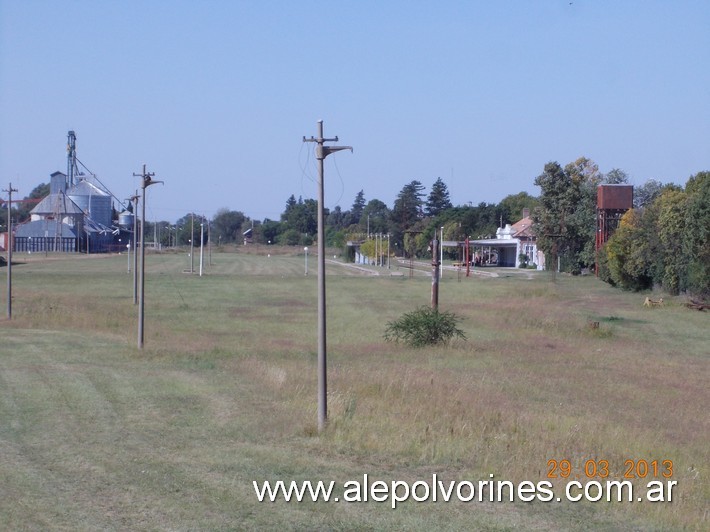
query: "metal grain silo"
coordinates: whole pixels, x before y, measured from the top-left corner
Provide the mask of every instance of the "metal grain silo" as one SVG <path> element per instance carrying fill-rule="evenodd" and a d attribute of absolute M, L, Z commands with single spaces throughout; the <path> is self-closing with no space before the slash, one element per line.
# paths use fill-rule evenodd
<path fill-rule="evenodd" d="M 75 203 L 94 221 L 99 223 L 110 228 L 112 221 L 112 204 L 111 197 L 108 193 L 96 186 L 83 179 L 77 184 L 69 189 L 66 194 Z"/>

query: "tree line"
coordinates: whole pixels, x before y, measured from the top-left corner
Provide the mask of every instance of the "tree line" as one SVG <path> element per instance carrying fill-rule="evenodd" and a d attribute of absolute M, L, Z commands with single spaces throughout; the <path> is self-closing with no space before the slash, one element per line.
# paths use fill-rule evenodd
<path fill-rule="evenodd" d="M 658 286 L 672 293 L 683 291 L 707 294 L 710 290 L 710 181 L 708 172 L 701 172 L 690 178 L 684 187 L 650 180 L 634 188 L 634 208 L 625 215 L 619 228 L 598 255 L 595 248 L 597 187 L 601 184 L 626 184 L 629 180 L 625 171 L 614 169 L 604 175 L 593 160 L 581 157 L 563 167 L 557 162 L 548 162 L 534 182 L 541 190 L 537 198 L 525 192 L 506 196 L 498 203 L 482 203 L 453 206 L 446 182 L 437 177 L 428 193 L 422 181 L 414 180 L 404 185 L 391 206 L 376 198 L 367 200 L 364 190 L 360 190 L 347 211 L 338 206 L 325 210 L 326 246 L 347 249 L 347 241 L 357 241 L 373 247 L 374 235 L 388 235 L 391 253 L 405 257 L 427 255 L 431 239 L 443 231 L 443 240 L 494 238 L 498 227 L 521 220 L 524 208 L 530 211 L 539 249 L 545 253 L 547 267 L 575 274 L 598 263 L 600 278 L 624 289 L 640 290 Z M 147 240 L 155 238 L 165 246 L 198 245 L 209 240 L 216 245 L 250 243 L 308 246 L 317 238 L 317 200 L 287 197 L 280 220 L 254 220 L 242 212 L 221 208 L 211 219 L 189 212 L 172 224 L 166 221 L 147 222 L 144 230 Z M 21 223 L 29 219 L 32 200 L 13 208 L 13 221 Z M 48 184 L 40 184 L 26 199 L 35 200 L 48 194 Z M 0 218 L 6 223 L 6 207 Z M 448 258 L 458 259 L 451 250 Z"/>
<path fill-rule="evenodd" d="M 602 249 L 599 257 L 600 277 L 611 284 L 630 290 L 642 290 L 659 287 L 671 294 L 685 292 L 704 297 L 710 297 L 710 172 L 700 172 L 688 180 L 684 187 L 670 185 L 663 187 L 651 201 L 628 211 L 621 219 L 620 226 Z"/>

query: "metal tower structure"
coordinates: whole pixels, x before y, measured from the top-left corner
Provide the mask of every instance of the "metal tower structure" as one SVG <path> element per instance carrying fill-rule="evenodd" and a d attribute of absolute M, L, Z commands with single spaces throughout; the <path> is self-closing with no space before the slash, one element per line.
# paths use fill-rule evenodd
<path fill-rule="evenodd" d="M 621 218 L 627 211 L 633 207 L 633 185 L 617 185 L 605 184 L 598 186 L 597 193 L 596 226 L 596 236 L 595 249 L 597 256 L 599 251 L 609 239 L 614 232 L 619 226 Z M 598 260 L 596 260 L 596 272 L 598 276 Z"/>
<path fill-rule="evenodd" d="M 76 135 L 73 130 L 68 132 L 67 149 L 67 188 L 73 187 L 78 181 L 78 177 L 80 174 L 78 168 L 76 153 Z"/>

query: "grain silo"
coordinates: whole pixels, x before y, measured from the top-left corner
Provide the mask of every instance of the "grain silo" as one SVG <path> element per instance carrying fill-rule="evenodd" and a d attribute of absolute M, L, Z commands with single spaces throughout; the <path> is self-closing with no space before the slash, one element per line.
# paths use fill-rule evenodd
<path fill-rule="evenodd" d="M 85 214 L 95 222 L 105 226 L 110 227 L 112 223 L 112 199 L 110 194 L 85 179 L 83 179 L 67 190 L 66 194 L 74 203 L 80 207 Z"/>

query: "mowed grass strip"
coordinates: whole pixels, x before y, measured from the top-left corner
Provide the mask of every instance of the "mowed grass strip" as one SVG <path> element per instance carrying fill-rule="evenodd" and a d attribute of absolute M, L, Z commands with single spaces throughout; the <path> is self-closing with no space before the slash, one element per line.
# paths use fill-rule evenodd
<path fill-rule="evenodd" d="M 591 278 L 558 277 L 554 283 L 544 274 L 491 278 L 445 276 L 440 287 L 441 306 L 465 318 L 461 325 L 470 340 L 432 349 L 414 350 L 382 340 L 385 323 L 429 301 L 429 279 L 370 275 L 344 266 L 328 265 L 329 428 L 319 436 L 316 430 L 316 260 L 305 277 L 303 254 L 287 254 L 214 253 L 203 277 L 182 273 L 189 259 L 183 254 L 148 255 L 146 293 L 146 348 L 135 349 L 137 315 L 126 256 L 33 258 L 13 269 L 13 321 L 0 323 L 0 476 L 0 521 L 12 528 L 84 530 L 99 528 L 164 529 L 325 528 L 329 529 L 612 528 L 702 528 L 707 525 L 708 474 L 708 317 L 671 299 L 664 308 L 643 309 L 643 296 L 616 291 Z M 579 472 L 587 459 L 609 460 L 613 480 L 621 480 L 625 460 L 674 460 L 674 503 L 408 503 L 393 511 L 385 504 L 257 503 L 252 480 L 334 480 L 340 483 L 368 475 L 385 480 L 429 480 L 433 472 L 448 480 L 546 480 L 549 459 L 568 459 Z"/>

